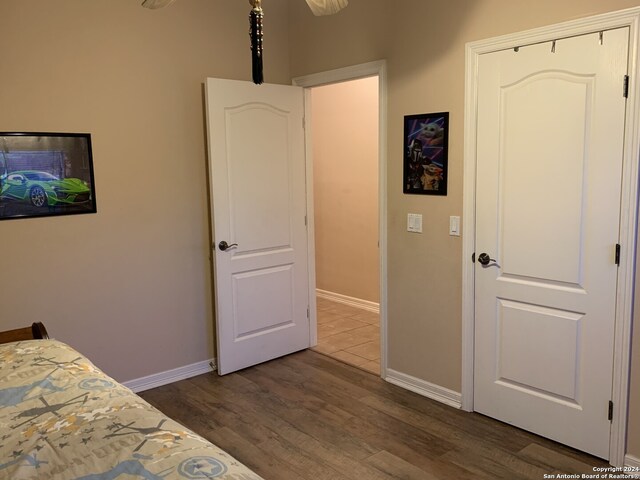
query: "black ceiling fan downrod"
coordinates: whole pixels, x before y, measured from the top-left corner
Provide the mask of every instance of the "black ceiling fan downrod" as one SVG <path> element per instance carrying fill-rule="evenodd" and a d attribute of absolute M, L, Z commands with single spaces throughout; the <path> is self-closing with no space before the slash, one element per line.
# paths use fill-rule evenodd
<path fill-rule="evenodd" d="M 250 34 L 251 42 L 252 64 L 252 74 L 253 82 L 258 85 L 264 83 L 263 70 L 263 11 L 261 5 L 261 0 L 250 0 L 252 7 L 249 17 L 250 21 Z"/>

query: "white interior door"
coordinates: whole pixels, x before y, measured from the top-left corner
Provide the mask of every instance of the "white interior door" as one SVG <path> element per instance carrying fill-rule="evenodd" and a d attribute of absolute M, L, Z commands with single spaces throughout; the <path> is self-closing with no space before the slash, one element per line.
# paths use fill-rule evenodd
<path fill-rule="evenodd" d="M 303 120 L 303 90 L 299 87 L 266 84 L 259 86 L 246 82 L 208 78 L 206 88 L 209 143 L 210 180 L 214 234 L 215 305 L 217 324 L 218 372 L 225 374 L 309 347 L 308 286 L 305 167 Z M 226 249 L 220 247 L 220 241 L 231 246 Z"/>
<path fill-rule="evenodd" d="M 561 40 L 483 55 L 479 60 L 478 85 L 476 236 L 476 256 L 484 252 L 493 259 L 485 267 L 475 260 L 475 346 L 474 405 L 479 412 L 607 459 L 609 455 L 610 424 L 607 413 L 612 389 L 613 345 L 617 273 L 615 254 L 619 236 L 620 199 L 625 103 L 622 86 L 627 72 L 628 28 L 624 28 Z"/>

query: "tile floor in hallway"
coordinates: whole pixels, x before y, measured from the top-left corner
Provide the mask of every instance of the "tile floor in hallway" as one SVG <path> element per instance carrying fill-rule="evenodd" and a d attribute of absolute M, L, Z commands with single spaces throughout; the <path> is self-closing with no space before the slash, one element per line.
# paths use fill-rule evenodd
<path fill-rule="evenodd" d="M 380 333 L 379 314 L 322 298 L 317 299 L 318 345 L 311 350 L 324 354 L 341 361 L 379 375 L 380 371 Z"/>

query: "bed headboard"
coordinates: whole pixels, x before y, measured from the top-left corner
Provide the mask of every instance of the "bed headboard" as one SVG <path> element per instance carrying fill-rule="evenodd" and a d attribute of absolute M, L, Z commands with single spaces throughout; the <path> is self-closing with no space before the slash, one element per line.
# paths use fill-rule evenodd
<path fill-rule="evenodd" d="M 34 322 L 31 326 L 2 332 L 0 332 L 0 344 L 19 341 L 35 339 L 48 339 L 49 337 L 46 329 L 42 322 Z"/>

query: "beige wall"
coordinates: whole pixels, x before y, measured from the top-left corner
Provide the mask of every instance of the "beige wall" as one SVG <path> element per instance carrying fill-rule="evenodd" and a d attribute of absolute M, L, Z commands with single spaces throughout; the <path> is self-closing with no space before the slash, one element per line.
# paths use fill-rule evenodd
<path fill-rule="evenodd" d="M 376 76 L 312 89 L 312 126 L 313 144 L 316 271 L 317 288 L 335 293 L 379 303 L 378 196 L 378 80 Z"/>
<path fill-rule="evenodd" d="M 351 0 L 348 8 L 339 15 L 315 20 L 301 1 L 290 2 L 291 74 L 297 76 L 380 59 L 388 60 L 388 313 L 389 367 L 393 369 L 457 391 L 461 389 L 461 239 L 448 236 L 448 216 L 462 214 L 462 189 L 464 90 L 464 49 L 467 42 L 637 5 L 639 0 L 586 0 L 526 2 L 522 0 L 452 0 L 445 2 L 427 2 L 423 0 Z M 405 114 L 450 111 L 449 195 L 445 197 L 427 198 L 402 194 L 402 119 Z M 634 393 L 630 438 L 634 438 L 630 452 L 640 457 L 640 400 Z M 421 213 L 429 220 L 423 236 L 406 233 L 406 216 L 408 212 Z M 637 389 L 640 373 L 637 357 L 632 375 Z"/>
<path fill-rule="evenodd" d="M 78 348 L 108 373 L 123 381 L 209 359 L 213 356 L 213 332 L 207 173 L 202 83 L 207 76 L 250 80 L 250 61 L 247 31 L 248 3 L 235 0 L 182 0 L 163 10 L 152 11 L 140 7 L 140 0 L 11 0 L 0 2 L 0 28 L 4 43 L 0 82 L 0 131 L 91 132 L 93 141 L 98 214 L 0 222 L 0 235 L 3 253 L 0 293 L 0 330 L 22 326 L 42 319 L 53 336 Z M 289 83 L 287 12 L 285 0 L 270 0 L 265 76 L 272 83 Z"/>

